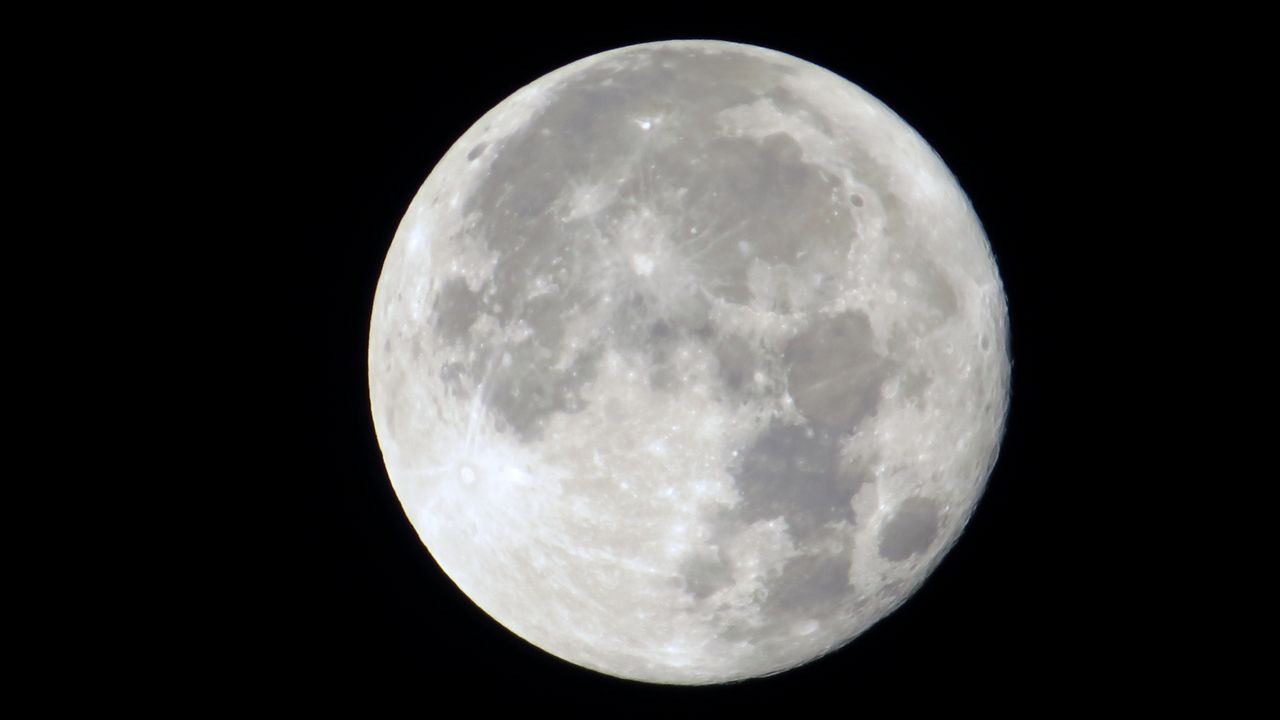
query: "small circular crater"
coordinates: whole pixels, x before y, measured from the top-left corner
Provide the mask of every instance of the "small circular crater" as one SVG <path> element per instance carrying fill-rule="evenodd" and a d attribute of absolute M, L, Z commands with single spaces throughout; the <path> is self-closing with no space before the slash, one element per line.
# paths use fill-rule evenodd
<path fill-rule="evenodd" d="M 858 194 L 855 193 L 850 196 L 850 203 L 856 207 L 862 207 L 864 203 L 863 198 Z"/>
<path fill-rule="evenodd" d="M 645 276 L 652 274 L 655 266 L 654 260 L 647 255 L 641 254 L 637 254 L 632 257 L 632 265 L 634 270 L 638 275 Z"/>

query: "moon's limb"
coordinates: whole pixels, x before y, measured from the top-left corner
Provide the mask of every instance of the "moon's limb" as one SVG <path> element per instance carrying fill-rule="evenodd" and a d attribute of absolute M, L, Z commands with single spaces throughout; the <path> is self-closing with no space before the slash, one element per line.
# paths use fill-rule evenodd
<path fill-rule="evenodd" d="M 981 493 L 1002 437 L 1009 373 L 1004 295 L 985 236 L 967 199 L 936 154 L 898 117 L 862 90 L 825 70 L 780 53 L 730 42 L 682 41 L 629 47 L 591 57 L 555 71 L 508 98 L 473 126 L 442 159 L 410 206 L 389 251 L 375 299 L 368 358 L 373 415 L 391 481 L 420 537 L 447 574 L 489 615 L 539 647 L 581 665 L 623 677 L 674 684 L 719 682 L 778 672 L 837 648 L 905 601 L 955 541 Z"/>

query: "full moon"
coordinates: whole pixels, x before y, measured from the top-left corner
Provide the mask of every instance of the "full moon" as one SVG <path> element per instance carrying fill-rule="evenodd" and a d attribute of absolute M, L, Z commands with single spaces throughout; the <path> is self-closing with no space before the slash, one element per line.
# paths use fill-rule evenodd
<path fill-rule="evenodd" d="M 899 606 L 920 586 L 962 532 L 988 480 L 1003 434 L 1010 379 L 1006 301 L 990 246 L 969 200 L 935 151 L 894 112 L 851 82 L 793 55 L 721 41 L 673 41 L 630 46 L 584 58 L 533 81 L 486 113 L 444 155 L 410 204 L 387 253 L 374 300 L 368 354 L 372 415 L 390 481 L 426 549 L 463 592 L 508 630 L 561 659 L 613 676 L 656 683 L 710 684 L 778 673 L 838 649 Z"/>

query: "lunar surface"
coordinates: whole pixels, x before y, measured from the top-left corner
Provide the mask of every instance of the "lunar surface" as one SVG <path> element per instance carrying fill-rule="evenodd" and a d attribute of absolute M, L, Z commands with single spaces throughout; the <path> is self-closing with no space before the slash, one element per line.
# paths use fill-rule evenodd
<path fill-rule="evenodd" d="M 903 120 L 859 87 L 813 64 L 770 50 L 727 42 L 677 41 L 625 47 L 578 61 L 534 81 L 485 114 L 442 158 L 407 210 L 386 258 L 375 299 L 368 352 L 372 413 L 389 477 L 409 519 L 441 568 L 483 610 L 514 633 L 560 658 L 614 676 L 659 683 L 706 684 L 762 676 L 797 666 L 842 646 L 910 597 L 957 539 L 983 490 L 1003 434 L 1010 373 L 1005 298 L 988 242 L 970 203 L 940 158 Z"/>

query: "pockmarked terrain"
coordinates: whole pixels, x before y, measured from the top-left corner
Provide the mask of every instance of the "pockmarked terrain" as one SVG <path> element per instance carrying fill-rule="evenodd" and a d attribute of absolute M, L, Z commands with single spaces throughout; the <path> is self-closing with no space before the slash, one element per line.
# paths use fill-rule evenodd
<path fill-rule="evenodd" d="M 446 153 L 409 207 L 385 260 L 371 323 L 368 367 L 373 415 L 390 480 L 427 549 L 457 585 L 495 620 L 551 654 L 602 672 L 643 681 L 690 684 L 730 681 L 782 671 L 838 648 L 897 607 L 918 587 L 961 533 L 990 473 L 1002 437 L 1010 373 L 1005 298 L 986 237 L 968 200 L 936 153 L 898 116 L 852 83 L 795 57 L 751 46 L 710 41 L 678 41 L 629 47 L 592 56 L 536 80 L 487 113 Z"/>

